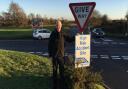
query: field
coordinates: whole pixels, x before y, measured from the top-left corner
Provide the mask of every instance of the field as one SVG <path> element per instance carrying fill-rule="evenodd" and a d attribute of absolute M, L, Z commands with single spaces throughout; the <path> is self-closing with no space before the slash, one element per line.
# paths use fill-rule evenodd
<path fill-rule="evenodd" d="M 32 34 L 33 30 L 32 29 L 28 29 L 14 28 L 2 28 L 4 29 L 0 29 L 0 39 L 4 40 L 5 39 L 32 39 Z M 52 31 L 55 27 L 56 26 L 45 26 L 43 27 Z M 63 31 L 67 31 L 67 27 L 65 27 L 64 26 Z"/>
<path fill-rule="evenodd" d="M 31 39 L 32 37 L 32 29 L 0 29 L 0 39 Z"/>

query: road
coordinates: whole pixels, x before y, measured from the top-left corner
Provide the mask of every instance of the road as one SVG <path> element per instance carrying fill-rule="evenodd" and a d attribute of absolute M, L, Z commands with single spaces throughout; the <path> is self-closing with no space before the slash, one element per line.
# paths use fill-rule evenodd
<path fill-rule="evenodd" d="M 106 85 L 107 85 L 112 89 L 127 89 L 128 87 L 128 83 L 127 85 L 128 79 L 128 41 L 119 39 L 109 38 L 93 38 L 91 41 L 91 65 L 95 71 L 101 72 L 104 81 Z M 26 52 L 34 54 L 37 54 L 43 56 L 47 56 L 48 54 L 47 48 L 48 42 L 48 40 L 40 40 L 42 41 L 36 40 L 0 40 L 0 49 L 13 50 Z M 74 53 L 74 43 L 71 43 L 67 44 L 66 42 L 66 52 L 68 52 L 70 54 Z"/>
<path fill-rule="evenodd" d="M 103 39 L 96 39 L 92 41 L 92 63 L 93 67 L 96 71 L 100 71 L 103 76 L 103 80 L 105 81 L 105 85 L 106 84 L 112 89 L 127 89 L 128 87 L 128 83 L 127 85 L 128 79 L 128 41 L 116 39 L 105 38 Z"/>

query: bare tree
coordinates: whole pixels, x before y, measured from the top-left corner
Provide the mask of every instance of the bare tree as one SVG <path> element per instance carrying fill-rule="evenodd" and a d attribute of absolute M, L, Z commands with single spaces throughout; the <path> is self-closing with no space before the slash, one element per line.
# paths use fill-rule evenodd
<path fill-rule="evenodd" d="M 13 20 L 11 14 L 7 12 L 2 12 L 2 23 L 4 26 L 8 26 L 13 25 Z"/>
<path fill-rule="evenodd" d="M 128 22 L 128 12 L 127 10 L 126 16 L 125 16 Z"/>
<path fill-rule="evenodd" d="M 29 19 L 31 20 L 35 18 L 35 14 L 34 13 L 30 13 L 28 16 L 28 20 Z"/>
<path fill-rule="evenodd" d="M 13 17 L 14 25 L 19 26 L 26 26 L 28 22 L 27 17 L 24 11 L 23 10 L 17 3 L 11 2 L 9 8 L 9 12 L 12 16 Z"/>
<path fill-rule="evenodd" d="M 105 14 L 101 17 L 102 21 L 102 25 L 104 25 L 108 24 L 109 19 L 107 15 Z"/>
<path fill-rule="evenodd" d="M 128 36 L 128 10 L 125 17 L 127 20 L 127 26 L 125 36 Z"/>
<path fill-rule="evenodd" d="M 94 13 L 93 11 L 90 21 L 90 24 L 94 26 L 92 27 L 100 26 L 102 22 L 101 17 L 101 15 L 99 11 L 95 10 L 94 9 Z"/>

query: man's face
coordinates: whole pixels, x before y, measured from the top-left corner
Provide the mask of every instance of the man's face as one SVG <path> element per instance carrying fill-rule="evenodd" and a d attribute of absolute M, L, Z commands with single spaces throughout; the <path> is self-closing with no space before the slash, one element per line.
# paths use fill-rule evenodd
<path fill-rule="evenodd" d="M 56 28 L 58 32 L 60 32 L 62 27 L 62 24 L 59 20 L 56 25 Z"/>

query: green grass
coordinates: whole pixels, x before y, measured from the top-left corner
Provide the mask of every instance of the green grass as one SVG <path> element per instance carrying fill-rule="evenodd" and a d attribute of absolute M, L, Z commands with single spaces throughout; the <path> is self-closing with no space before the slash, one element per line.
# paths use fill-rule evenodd
<path fill-rule="evenodd" d="M 28 39 L 32 38 L 32 29 L 0 29 L 0 39 Z"/>
<path fill-rule="evenodd" d="M 32 34 L 33 30 L 31 29 L 27 29 L 13 28 L 9 28 L 11 29 L 7 28 L 5 29 L 0 29 L 0 39 L 32 39 Z M 55 28 L 55 26 L 53 25 L 49 26 L 44 26 L 44 28 L 49 29 L 51 31 L 53 31 Z M 66 28 L 69 28 L 64 26 L 63 29 L 64 32 L 70 31 Z"/>
<path fill-rule="evenodd" d="M 44 57 L 42 57 L 35 55 L 30 54 L 21 52 L 9 51 L 4 50 L 0 50 L 0 89 L 51 89 L 52 84 L 51 83 L 51 76 L 52 70 L 51 61 L 48 59 Z"/>

